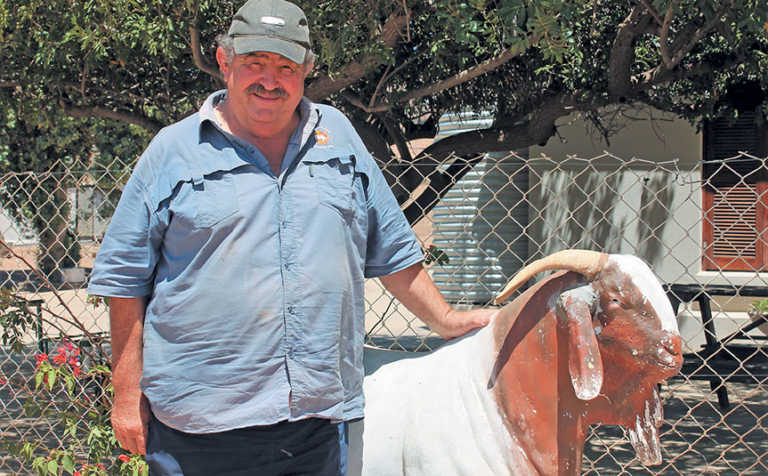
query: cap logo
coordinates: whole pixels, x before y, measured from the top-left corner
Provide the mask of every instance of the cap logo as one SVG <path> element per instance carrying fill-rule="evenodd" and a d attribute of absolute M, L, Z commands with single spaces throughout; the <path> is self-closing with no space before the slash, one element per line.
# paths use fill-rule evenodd
<path fill-rule="evenodd" d="M 282 18 L 271 16 L 262 16 L 261 19 L 261 23 L 270 25 L 279 26 L 284 26 L 286 25 L 286 21 Z"/>

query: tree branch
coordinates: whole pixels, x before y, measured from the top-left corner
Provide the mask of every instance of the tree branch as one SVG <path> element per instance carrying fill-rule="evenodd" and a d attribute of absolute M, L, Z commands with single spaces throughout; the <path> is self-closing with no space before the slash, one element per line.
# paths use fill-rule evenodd
<path fill-rule="evenodd" d="M 98 86 L 98 85 L 91 84 L 86 87 L 86 92 L 90 92 L 92 91 L 102 94 L 101 99 L 122 99 L 124 102 L 127 98 L 136 103 L 147 102 L 147 97 L 132 93 L 128 87 L 120 91 L 113 90 Z M 65 89 L 73 91 L 77 93 L 81 93 L 81 85 L 76 83 L 57 83 L 57 85 Z M 90 95 L 90 100 L 94 102 L 98 101 L 98 99 Z"/>
<path fill-rule="evenodd" d="M 363 120 L 356 119 L 351 115 L 349 118 L 358 134 L 361 138 L 367 149 L 372 155 L 383 163 L 388 162 L 392 156 L 392 152 L 379 130 L 373 125 Z"/>
<path fill-rule="evenodd" d="M 96 106 L 90 106 L 86 107 L 61 104 L 65 113 L 73 117 L 82 118 L 87 118 L 91 117 L 112 119 L 132 124 L 137 125 L 151 132 L 158 132 L 163 126 L 163 124 L 141 115 L 115 111 L 107 108 Z"/>
<path fill-rule="evenodd" d="M 379 105 L 371 107 L 372 106 L 366 105 L 358 96 L 344 91 L 341 95 L 345 100 L 354 106 L 368 113 L 373 113 L 384 112 L 389 110 L 389 106 L 385 105 Z"/>
<path fill-rule="evenodd" d="M 690 79 L 717 71 L 724 71 L 741 64 L 745 61 L 746 57 L 742 55 L 735 55 L 722 64 L 714 65 L 707 62 L 697 63 L 693 67 L 685 69 L 677 68 L 673 70 L 667 70 L 660 65 L 652 69 L 634 76 L 632 81 L 637 85 L 635 90 L 639 92 L 647 89 L 651 87 L 675 81 Z"/>
<path fill-rule="evenodd" d="M 494 70 L 526 51 L 521 42 L 520 44 L 506 49 L 495 57 L 487 60 L 473 67 L 463 71 L 449 78 L 437 82 L 433 84 L 410 92 L 397 99 L 397 103 L 402 104 L 412 100 L 435 94 L 436 93 L 456 86 Z M 536 44 L 532 40 L 531 45 Z"/>
<path fill-rule="evenodd" d="M 434 143 L 417 156 L 416 161 L 425 156 L 439 159 L 453 153 L 460 155 L 475 153 L 480 150 L 485 152 L 514 150 L 537 144 L 545 143 L 555 132 L 555 120 L 575 111 L 578 105 L 569 97 L 561 94 L 545 97 L 540 104 L 534 108 L 534 112 L 529 120 L 520 124 L 517 117 L 497 121 L 495 125 L 490 128 L 470 131 L 449 136 Z M 579 106 L 596 109 L 603 105 L 591 100 L 587 106 Z"/>
<path fill-rule="evenodd" d="M 339 91 L 353 84 L 365 76 L 368 72 L 384 63 L 384 58 L 379 55 L 367 55 L 359 60 L 351 62 L 345 66 L 342 72 L 332 77 L 326 74 L 318 76 L 305 90 L 305 95 L 313 101 L 318 102 Z M 402 32 L 407 25 L 408 12 L 398 9 L 388 17 L 379 34 L 379 43 L 386 48 L 393 48 L 402 36 Z"/>
<path fill-rule="evenodd" d="M 663 26 L 663 22 L 660 17 L 658 13 L 653 7 L 651 4 L 649 4 L 647 0 L 639 0 L 639 1 L 646 9 L 655 20 L 659 26 Z"/>
<path fill-rule="evenodd" d="M 404 173 L 398 177 L 398 181 L 410 182 L 422 178 L 430 180 L 430 185 L 403 210 L 410 223 L 414 223 L 432 209 L 458 179 L 469 171 L 484 156 L 477 151 L 505 151 L 518 150 L 536 144 L 543 144 L 556 132 L 555 123 L 557 119 L 573 112 L 577 106 L 573 99 L 564 95 L 555 95 L 544 98 L 530 120 L 524 123 L 519 122 L 520 117 L 512 117 L 497 121 L 497 125 L 487 129 L 470 131 L 450 136 L 435 143 L 423 151 Z M 592 101 L 579 106 L 595 110 L 601 106 L 600 101 Z M 438 171 L 437 167 L 452 156 L 453 161 L 444 172 Z"/>
<path fill-rule="evenodd" d="M 679 39 L 683 42 L 683 46 L 674 51 L 671 59 L 671 63 L 667 65 L 667 69 L 674 69 L 682 60 L 696 45 L 702 39 L 714 29 L 722 22 L 722 18 L 732 6 L 732 2 L 725 2 L 717 13 L 707 23 L 697 30 L 691 35 L 686 35 Z M 686 42 L 686 37 L 689 40 Z"/>
<path fill-rule="evenodd" d="M 633 76 L 632 80 L 637 86 L 637 90 L 642 90 L 652 86 L 675 80 L 685 79 L 713 71 L 714 66 L 707 64 L 699 64 L 689 69 L 681 71 L 675 71 L 682 60 L 704 36 L 718 26 L 721 18 L 727 10 L 725 5 L 707 24 L 697 29 L 691 29 L 681 34 L 680 44 L 686 37 L 691 39 L 673 53 L 670 64 L 675 67 L 670 68 L 664 63 L 637 75 Z M 743 55 L 738 55 L 719 67 L 721 69 L 733 66 L 744 60 Z"/>
<path fill-rule="evenodd" d="M 412 120 L 405 117 L 401 122 L 405 129 L 405 139 L 409 141 L 417 139 L 430 138 L 434 138 L 438 131 L 438 125 L 440 114 L 435 112 L 429 114 L 428 118 L 422 122 L 416 123 Z"/>
<path fill-rule="evenodd" d="M 669 53 L 669 31 L 674 14 L 677 2 L 673 2 L 667 11 L 659 33 L 659 40 L 662 59 L 663 63 L 667 69 L 673 70 L 672 59 Z"/>
<path fill-rule="evenodd" d="M 732 5 L 728 1 L 706 24 L 698 28 L 691 26 L 680 33 L 678 40 L 676 41 L 672 51 L 663 55 L 670 57 L 665 58 L 661 64 L 640 74 L 634 76 L 633 80 L 640 85 L 640 89 L 646 88 L 647 86 L 666 82 L 675 77 L 675 75 L 670 73 L 678 66 L 683 59 L 696 45 L 703 38 L 722 23 L 722 17 Z M 662 45 L 666 44 L 666 39 L 662 38 Z M 685 72 L 682 77 L 686 76 Z"/>
<path fill-rule="evenodd" d="M 200 42 L 200 30 L 195 26 L 190 26 L 189 28 L 192 52 L 194 63 L 198 68 L 220 82 L 224 81 L 223 77 L 217 66 L 211 62 L 203 55 Z"/>
<path fill-rule="evenodd" d="M 398 126 L 394 124 L 387 118 L 385 113 L 380 113 L 375 116 L 379 119 L 384 126 L 392 142 L 397 148 L 400 156 L 400 160 L 408 162 L 411 162 L 412 156 L 405 140 Z"/>
<path fill-rule="evenodd" d="M 498 55 L 451 77 L 434 83 L 428 86 L 414 90 L 399 97 L 394 104 L 388 104 L 384 103 L 376 104 L 371 104 L 371 100 L 367 106 L 361 99 L 354 96 L 343 96 L 352 104 L 366 112 L 380 112 L 389 110 L 395 105 L 403 104 L 415 99 L 419 99 L 423 97 L 433 95 L 444 90 L 457 86 L 496 69 L 523 53 L 526 50 L 521 46 L 522 44 L 504 50 Z"/>
<path fill-rule="evenodd" d="M 628 96 L 632 88 L 631 77 L 631 69 L 635 59 L 634 40 L 640 33 L 646 29 L 652 18 L 643 5 L 636 5 L 627 17 L 619 26 L 611 51 L 608 64 L 609 72 L 608 76 L 609 80 L 608 87 L 609 94 L 613 97 L 619 98 Z"/>

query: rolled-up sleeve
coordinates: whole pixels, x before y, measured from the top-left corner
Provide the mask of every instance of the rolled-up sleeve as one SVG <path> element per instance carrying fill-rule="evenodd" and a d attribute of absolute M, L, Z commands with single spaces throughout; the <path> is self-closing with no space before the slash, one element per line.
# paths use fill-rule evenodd
<path fill-rule="evenodd" d="M 158 217 L 148 197 L 147 186 L 152 183 L 147 162 L 147 156 L 142 156 L 124 189 L 97 255 L 89 282 L 88 291 L 91 295 L 115 297 L 137 297 L 151 295 L 162 238 Z"/>
<path fill-rule="evenodd" d="M 365 268 L 364 273 L 366 278 L 388 275 L 422 261 L 424 257 L 419 243 L 383 175 L 371 157 L 370 160 L 371 166 L 366 170 L 367 182 L 368 236 Z"/>

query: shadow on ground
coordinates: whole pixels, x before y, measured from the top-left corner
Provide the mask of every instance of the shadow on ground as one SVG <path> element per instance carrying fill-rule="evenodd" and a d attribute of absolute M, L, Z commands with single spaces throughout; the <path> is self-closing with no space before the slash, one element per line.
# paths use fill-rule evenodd
<path fill-rule="evenodd" d="M 604 475 L 674 475 L 697 476 L 768 475 L 768 433 L 765 428 L 768 405 L 768 394 L 762 385 L 727 383 L 731 404 L 728 409 L 721 409 L 707 382 L 675 380 L 663 388 L 665 423 L 661 430 L 663 461 L 659 466 L 645 467 L 637 460 L 627 437 L 619 427 L 598 427 L 585 445 L 583 474 L 591 476 Z"/>

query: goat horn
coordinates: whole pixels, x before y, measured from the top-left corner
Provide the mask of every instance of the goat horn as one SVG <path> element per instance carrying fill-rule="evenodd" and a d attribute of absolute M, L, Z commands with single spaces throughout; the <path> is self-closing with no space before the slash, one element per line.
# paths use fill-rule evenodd
<path fill-rule="evenodd" d="M 494 304 L 501 304 L 516 290 L 535 275 L 541 272 L 554 269 L 563 269 L 573 271 L 583 275 L 590 281 L 601 271 L 607 259 L 607 254 L 589 250 L 568 249 L 558 252 L 544 258 L 537 260 L 521 269 L 507 284 L 494 300 Z"/>

